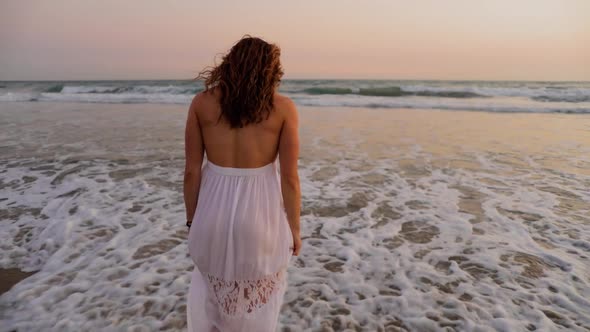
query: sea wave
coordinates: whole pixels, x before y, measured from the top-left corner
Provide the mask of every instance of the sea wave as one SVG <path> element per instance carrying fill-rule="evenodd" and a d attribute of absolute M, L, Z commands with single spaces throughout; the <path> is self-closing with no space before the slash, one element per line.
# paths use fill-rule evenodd
<path fill-rule="evenodd" d="M 524 102 L 518 98 L 490 98 L 486 97 L 478 98 L 465 98 L 461 99 L 447 98 L 426 98 L 414 95 L 394 98 L 379 96 L 363 96 L 359 95 L 337 96 L 323 95 L 325 96 L 313 96 L 300 94 L 291 96 L 295 103 L 303 106 L 326 107 L 346 107 L 369 108 L 387 108 L 394 109 L 398 108 L 419 109 L 436 109 L 445 110 L 468 111 L 500 112 L 505 113 L 549 113 L 590 114 L 590 103 L 570 104 L 572 103 L 547 103 L 535 101 L 528 101 Z"/>
<path fill-rule="evenodd" d="M 537 101 L 548 102 L 560 102 L 577 103 L 590 102 L 590 95 L 574 95 L 558 96 L 543 95 L 539 96 L 535 96 L 530 98 Z"/>
<path fill-rule="evenodd" d="M 311 87 L 313 88 L 309 88 L 302 90 L 302 92 L 314 95 L 329 94 L 339 95 L 346 94 L 352 94 L 353 90 L 349 88 L 327 87 Z"/>
<path fill-rule="evenodd" d="M 483 81 L 479 82 L 449 81 L 342 80 L 284 80 L 279 91 L 291 98 L 300 105 L 321 107 L 325 106 L 344 107 L 387 108 L 417 108 L 459 110 L 474 110 L 494 112 L 539 112 L 590 113 L 590 82 L 501 82 Z M 195 94 L 204 89 L 203 82 L 191 80 L 148 80 L 144 81 L 96 81 L 0 82 L 0 102 L 47 101 L 105 103 L 157 103 L 188 104 Z"/>
<path fill-rule="evenodd" d="M 539 101 L 529 101 L 525 103 L 508 98 L 503 99 L 485 98 L 427 98 L 416 95 L 404 96 L 393 98 L 386 96 L 375 96 L 355 94 L 343 95 L 329 95 L 287 94 L 298 105 L 303 106 L 326 107 L 390 108 L 430 109 L 499 112 L 540 113 L 590 113 L 590 103 L 555 103 Z M 79 93 L 14 93 L 0 94 L 0 101 L 22 102 L 27 101 L 35 102 L 39 101 L 62 102 L 111 103 L 135 104 L 142 103 L 177 104 L 189 104 L 194 94 L 162 93 L 107 93 L 81 92 Z"/>
<path fill-rule="evenodd" d="M 329 95 L 339 95 L 356 94 L 364 96 L 398 97 L 405 96 L 439 97 L 448 98 L 466 98 L 485 97 L 485 95 L 480 94 L 469 91 L 437 91 L 429 90 L 407 91 L 397 86 L 392 86 L 388 87 L 364 88 L 354 89 L 350 88 L 328 87 L 313 87 L 302 90 L 303 93 L 314 95 L 320 95 L 324 94 Z"/>
<path fill-rule="evenodd" d="M 51 93 L 59 93 L 63 91 L 64 86 L 60 84 L 56 84 L 58 85 L 53 85 L 45 89 L 44 92 Z"/>
<path fill-rule="evenodd" d="M 43 92 L 51 93 L 74 94 L 84 94 L 88 93 L 105 94 L 121 94 L 125 93 L 140 94 L 152 94 L 156 93 L 177 94 L 194 94 L 203 89 L 198 87 L 170 85 L 164 86 L 137 85 L 133 86 L 63 86 L 57 91 L 58 85 Z M 53 91 L 50 89 L 54 88 Z"/>

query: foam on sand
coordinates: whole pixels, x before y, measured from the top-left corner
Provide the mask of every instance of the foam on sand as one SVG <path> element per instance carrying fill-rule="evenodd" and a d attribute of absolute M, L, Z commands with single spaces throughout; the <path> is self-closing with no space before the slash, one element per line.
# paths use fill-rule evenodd
<path fill-rule="evenodd" d="M 292 331 L 308 330 L 515 331 L 590 330 L 590 117 L 583 115 L 537 114 L 505 114 L 403 110 L 302 108 L 300 176 L 303 196 L 302 223 L 303 249 L 289 270 L 289 286 L 280 318 L 281 326 Z M 183 161 L 182 135 L 186 110 L 175 106 L 65 104 L 49 103 L 1 103 L 0 139 L 4 142 L 0 162 L 0 210 L 6 221 L 0 224 L 0 267 L 39 271 L 0 296 L 0 330 L 67 330 L 186 329 L 186 296 L 192 263 L 188 257 L 181 188 Z"/>

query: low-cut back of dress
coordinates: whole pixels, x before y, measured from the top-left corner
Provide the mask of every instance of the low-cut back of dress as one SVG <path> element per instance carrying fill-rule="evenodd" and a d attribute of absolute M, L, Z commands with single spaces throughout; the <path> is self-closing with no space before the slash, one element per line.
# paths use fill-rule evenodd
<path fill-rule="evenodd" d="M 284 208 L 276 159 L 273 163 L 257 168 L 239 168 L 223 167 L 207 161 L 203 167 L 197 207 L 188 238 L 189 254 L 195 265 L 191 278 L 187 303 L 188 332 L 219 331 L 275 331 L 286 285 L 286 270 L 292 254 L 293 241 Z"/>

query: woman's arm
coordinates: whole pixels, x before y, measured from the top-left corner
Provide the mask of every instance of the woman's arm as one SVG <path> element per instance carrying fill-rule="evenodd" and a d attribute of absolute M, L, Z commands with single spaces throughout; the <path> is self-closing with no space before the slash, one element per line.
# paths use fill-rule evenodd
<path fill-rule="evenodd" d="M 301 199 L 300 186 L 298 172 L 299 140 L 298 127 L 299 123 L 298 114 L 295 105 L 291 100 L 287 99 L 285 106 L 285 119 L 281 130 L 279 146 L 279 154 L 282 194 L 286 213 L 290 228 L 293 235 L 293 241 L 294 245 L 293 254 L 297 256 L 301 248 L 300 229 L 300 211 Z"/>
<path fill-rule="evenodd" d="M 201 168 L 203 160 L 204 149 L 200 126 L 198 121 L 197 112 L 197 107 L 199 107 L 199 94 L 193 100 L 189 108 L 186 124 L 185 133 L 185 160 L 184 183 L 184 199 L 186 210 L 187 223 L 192 223 L 197 204 L 201 178 Z"/>

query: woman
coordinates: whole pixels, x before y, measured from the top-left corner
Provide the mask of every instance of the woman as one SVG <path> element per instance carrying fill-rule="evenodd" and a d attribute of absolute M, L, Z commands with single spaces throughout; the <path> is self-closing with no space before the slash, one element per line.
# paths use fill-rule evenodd
<path fill-rule="evenodd" d="M 245 36 L 224 57 L 220 65 L 199 74 L 205 81 L 205 90 L 195 96 L 189 109 L 185 135 L 186 163 L 184 181 L 184 194 L 187 218 L 189 254 L 195 265 L 192 275 L 187 304 L 187 322 L 189 331 L 275 331 L 286 285 L 286 270 L 292 255 L 298 255 L 301 247 L 299 226 L 300 192 L 297 164 L 299 150 L 298 113 L 292 100 L 275 92 L 283 74 L 280 62 L 280 48 L 257 38 Z M 202 168 L 204 153 L 208 159 Z M 277 153 L 280 169 L 277 165 Z"/>

